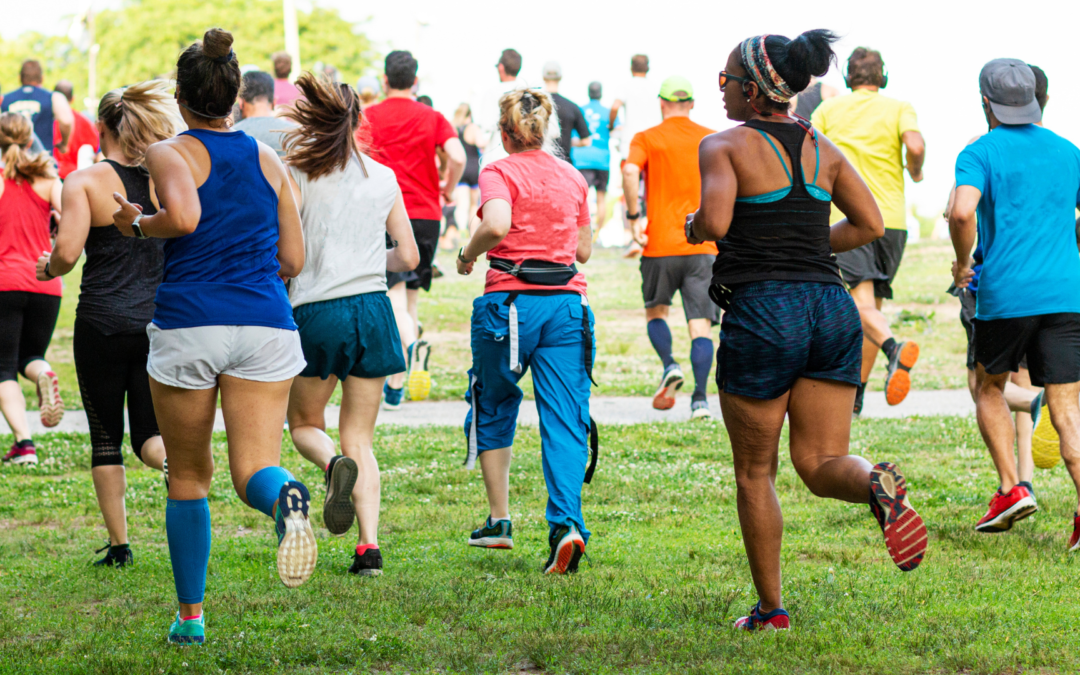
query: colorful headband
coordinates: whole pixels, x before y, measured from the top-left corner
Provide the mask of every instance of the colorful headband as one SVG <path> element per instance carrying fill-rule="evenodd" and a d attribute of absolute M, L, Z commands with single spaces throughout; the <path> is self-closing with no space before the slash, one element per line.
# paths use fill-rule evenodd
<path fill-rule="evenodd" d="M 745 39 L 740 46 L 743 63 L 754 80 L 769 99 L 779 103 L 788 103 L 796 94 L 778 73 L 772 64 L 765 46 L 766 39 L 769 34 Z"/>

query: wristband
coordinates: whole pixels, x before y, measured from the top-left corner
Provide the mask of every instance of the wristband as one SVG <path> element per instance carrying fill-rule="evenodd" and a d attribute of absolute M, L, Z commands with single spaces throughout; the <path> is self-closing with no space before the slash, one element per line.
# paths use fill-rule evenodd
<path fill-rule="evenodd" d="M 51 274 L 50 269 L 50 262 L 52 261 L 47 261 L 44 267 L 44 273 L 49 279 L 53 279 L 57 278 L 56 275 Z"/>
<path fill-rule="evenodd" d="M 640 213 L 635 214 L 631 214 L 627 213 L 626 216 L 627 219 L 632 221 L 637 220 L 641 217 Z"/>
<path fill-rule="evenodd" d="M 459 250 L 458 256 L 457 257 L 460 262 L 464 264 L 468 264 L 475 263 L 477 260 L 468 260 L 463 256 L 464 250 L 464 245 Z"/>

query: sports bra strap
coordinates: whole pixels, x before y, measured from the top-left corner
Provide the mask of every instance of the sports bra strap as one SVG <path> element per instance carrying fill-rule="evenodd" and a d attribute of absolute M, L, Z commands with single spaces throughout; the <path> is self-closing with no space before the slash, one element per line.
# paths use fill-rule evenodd
<path fill-rule="evenodd" d="M 761 129 L 756 129 L 767 141 L 774 151 L 780 160 L 783 168 L 789 180 L 789 184 L 794 184 L 793 178 L 791 173 L 788 169 L 782 155 L 768 133 Z"/>
<path fill-rule="evenodd" d="M 820 167 L 820 152 L 819 145 L 815 142 L 815 171 L 813 179 L 811 185 L 816 185 L 816 179 L 817 179 Z"/>

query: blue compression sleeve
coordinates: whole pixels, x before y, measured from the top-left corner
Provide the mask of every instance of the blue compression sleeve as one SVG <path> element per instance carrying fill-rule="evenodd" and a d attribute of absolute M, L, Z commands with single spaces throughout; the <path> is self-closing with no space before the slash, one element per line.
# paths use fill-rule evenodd
<path fill-rule="evenodd" d="M 246 495 L 248 503 L 254 508 L 273 518 L 273 505 L 277 500 L 283 484 L 294 479 L 291 473 L 279 466 L 269 466 L 258 471 L 249 478 L 246 487 Z"/>
<path fill-rule="evenodd" d="M 660 358 L 665 368 L 675 362 L 672 356 L 672 337 L 669 327 L 664 319 L 653 319 L 648 322 L 647 327 L 648 335 L 654 349 Z"/>
<path fill-rule="evenodd" d="M 193 500 L 167 500 L 166 515 L 166 526 L 168 543 L 178 601 L 185 604 L 197 604 L 203 602 L 211 543 L 210 515 L 207 498 Z"/>

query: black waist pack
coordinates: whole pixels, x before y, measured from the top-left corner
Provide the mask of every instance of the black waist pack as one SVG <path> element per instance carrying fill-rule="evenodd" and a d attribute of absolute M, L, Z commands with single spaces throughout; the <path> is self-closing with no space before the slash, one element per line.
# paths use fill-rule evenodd
<path fill-rule="evenodd" d="M 547 286 L 565 286 L 578 274 L 575 264 L 567 265 L 541 260 L 524 260 L 519 264 L 507 259 L 491 258 L 489 262 L 491 268 L 513 275 L 524 283 Z"/>
<path fill-rule="evenodd" d="M 711 299 L 722 311 L 727 312 L 730 308 L 731 301 L 734 290 L 721 284 L 714 283 L 709 286 L 708 292 Z"/>

